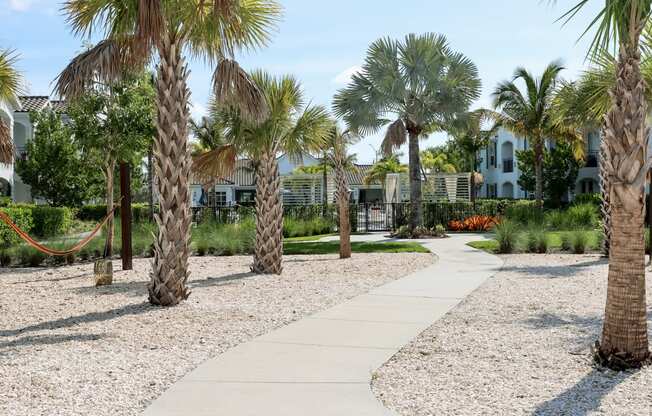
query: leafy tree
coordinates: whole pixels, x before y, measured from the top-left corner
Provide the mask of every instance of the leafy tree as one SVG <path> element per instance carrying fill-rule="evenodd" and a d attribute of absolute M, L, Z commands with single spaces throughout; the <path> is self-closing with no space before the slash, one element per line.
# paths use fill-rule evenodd
<path fill-rule="evenodd" d="M 383 145 L 384 152 L 388 154 L 408 142 L 409 150 L 410 198 L 414 208 L 410 215 L 410 226 L 413 230 L 422 223 L 422 212 L 421 165 L 419 147 L 419 139 L 442 128 L 446 121 L 458 113 L 467 111 L 468 107 L 480 95 L 481 85 L 476 66 L 465 55 L 451 50 L 444 35 L 429 33 L 419 36 L 410 33 L 403 42 L 384 38 L 373 43 L 370 47 L 361 72 L 353 76 L 351 84 L 336 94 L 334 104 L 335 113 L 353 130 L 362 135 L 372 134 L 389 124 Z M 392 123 L 390 117 L 397 117 Z"/>
<path fill-rule="evenodd" d="M 549 205 L 556 207 L 560 206 L 564 197 L 574 188 L 581 164 L 574 156 L 574 150 L 571 144 L 564 142 L 559 142 L 555 147 L 544 153 L 543 170 L 543 190 L 544 196 Z M 534 165 L 535 153 L 531 148 L 527 150 L 516 151 L 518 168 L 521 173 L 518 180 L 518 185 L 527 192 L 534 192 L 536 188 L 536 176 L 534 170 Z"/>
<path fill-rule="evenodd" d="M 610 90 L 611 105 L 605 117 L 602 157 L 606 172 L 612 180 L 610 193 L 611 217 L 611 241 L 606 309 L 602 337 L 596 357 L 600 363 L 619 369 L 629 366 L 639 366 L 650 356 L 647 324 L 644 228 L 645 199 L 644 192 L 646 177 L 651 162 L 648 156 L 648 137 L 646 88 L 641 69 L 641 36 L 645 26 L 652 16 L 652 0 L 605 0 L 603 7 L 591 22 L 591 27 L 598 28 L 592 44 L 593 56 L 613 48 L 619 52 L 615 67 L 615 83 Z M 588 0 L 581 0 L 564 15 L 570 20 L 588 4 Z"/>
<path fill-rule="evenodd" d="M 68 107 L 68 113 L 72 122 L 72 130 L 86 163 L 99 169 L 104 177 L 107 215 L 114 209 L 116 170 L 118 163 L 125 162 L 140 169 L 141 162 L 155 134 L 154 119 L 155 115 L 154 90 L 148 74 L 128 77 L 121 81 L 110 85 L 98 84 L 73 100 Z M 113 217 L 107 221 L 107 234 L 105 256 L 111 257 L 114 236 Z"/>
<path fill-rule="evenodd" d="M 447 143 L 446 145 L 440 146 L 435 146 L 422 151 L 420 156 L 423 168 L 428 172 L 437 173 L 456 173 L 461 170 L 461 161 L 459 157 L 459 153 L 452 143 Z"/>
<path fill-rule="evenodd" d="M 61 96 L 68 98 L 79 95 L 99 79 L 110 84 L 130 70 L 142 68 L 152 61 L 157 61 L 157 131 L 152 152 L 161 209 L 156 218 L 159 230 L 154 245 L 153 271 L 150 276 L 149 297 L 151 303 L 164 306 L 173 306 L 188 298 L 190 292 L 187 287 L 191 219 L 189 183 L 191 164 L 188 134 L 190 92 L 187 83 L 189 72 L 186 65 L 185 54 L 203 58 L 217 67 L 213 79 L 213 89 L 217 100 L 237 105 L 245 116 L 259 120 L 267 113 L 260 93 L 246 73 L 233 59 L 236 51 L 265 45 L 280 14 L 280 7 L 275 0 L 152 0 L 130 1 L 100 0 L 67 0 L 63 7 L 74 33 L 91 36 L 97 28 L 102 29 L 106 37 L 93 48 L 76 57 L 58 77 L 56 89 Z"/>
<path fill-rule="evenodd" d="M 0 103 L 16 103 L 18 94 L 22 93 L 22 77 L 15 67 L 17 58 L 14 52 L 10 50 L 0 50 Z M 0 163 L 11 164 L 13 160 L 14 153 L 12 136 L 10 128 L 0 116 Z"/>
<path fill-rule="evenodd" d="M 54 206 L 60 206 L 79 207 L 88 198 L 89 186 L 93 179 L 86 169 L 78 147 L 73 139 L 73 135 L 70 127 L 63 123 L 60 115 L 50 110 L 39 112 L 34 112 L 29 115 L 35 127 L 34 139 L 26 143 L 27 158 L 16 160 L 16 172 L 26 184 L 30 186 L 32 195 L 36 198 L 41 198 Z"/>
<path fill-rule="evenodd" d="M 325 108 L 321 106 L 307 105 L 301 85 L 293 76 L 274 77 L 263 71 L 252 72 L 252 78 L 264 96 L 270 113 L 258 123 L 245 119 L 241 111 L 231 106 L 216 109 L 215 116 L 225 128 L 227 142 L 233 144 L 238 151 L 248 156 L 257 163 L 256 178 L 256 236 L 253 271 L 257 273 L 270 274 L 280 274 L 282 270 L 282 260 L 283 246 L 282 240 L 283 218 L 282 199 L 277 154 L 284 153 L 295 160 L 303 160 L 304 153 L 317 152 L 322 149 L 332 125 Z"/>
<path fill-rule="evenodd" d="M 396 156 L 392 155 L 386 157 L 375 163 L 367 173 L 367 175 L 364 179 L 366 184 L 370 184 L 374 182 L 381 182 L 383 190 L 385 187 L 386 179 L 388 174 L 397 173 L 403 173 L 408 171 L 408 167 L 402 165 Z"/>
<path fill-rule="evenodd" d="M 543 197 L 543 162 L 546 140 L 565 141 L 576 143 L 581 143 L 583 139 L 578 129 L 574 126 L 555 123 L 553 116 L 552 105 L 555 90 L 557 86 L 559 74 L 564 68 L 557 62 L 551 62 L 540 77 L 536 77 L 522 67 L 517 68 L 511 81 L 500 82 L 493 93 L 494 106 L 499 112 L 491 113 L 496 122 L 519 137 L 527 139 L 534 151 L 534 167 L 536 179 L 536 186 L 535 193 L 538 204 L 542 207 Z M 525 88 L 523 93 L 515 83 L 520 80 L 524 83 Z"/>

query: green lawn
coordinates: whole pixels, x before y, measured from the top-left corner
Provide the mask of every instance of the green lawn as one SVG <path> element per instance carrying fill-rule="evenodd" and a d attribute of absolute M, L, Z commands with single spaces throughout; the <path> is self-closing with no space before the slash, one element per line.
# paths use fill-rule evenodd
<path fill-rule="evenodd" d="M 419 243 L 405 242 L 352 242 L 352 252 L 357 253 L 428 253 L 430 252 Z M 327 242 L 286 242 L 284 245 L 284 254 L 289 255 L 305 255 L 334 254 L 339 253 L 339 241 Z"/>
<path fill-rule="evenodd" d="M 304 242 L 317 241 L 323 238 L 332 236 L 336 236 L 339 234 L 335 233 L 331 233 L 329 234 L 325 234 L 309 236 L 299 237 L 294 237 L 284 238 L 284 242 Z"/>
<path fill-rule="evenodd" d="M 499 243 L 495 240 L 483 240 L 479 241 L 469 242 L 467 245 L 473 248 L 485 251 L 491 253 L 498 253 Z"/>

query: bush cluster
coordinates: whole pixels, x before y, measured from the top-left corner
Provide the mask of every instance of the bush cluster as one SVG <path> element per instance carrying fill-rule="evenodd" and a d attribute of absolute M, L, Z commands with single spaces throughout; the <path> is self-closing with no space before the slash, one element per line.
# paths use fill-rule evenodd
<path fill-rule="evenodd" d="M 106 204 L 96 204 L 94 205 L 84 205 L 77 210 L 77 219 L 84 221 L 99 222 L 106 216 L 107 212 Z M 132 218 L 134 222 L 148 221 L 149 217 L 149 205 L 144 203 L 139 203 L 135 204 L 132 204 Z M 116 217 L 120 215 L 120 207 L 118 207 L 115 213 Z"/>
<path fill-rule="evenodd" d="M 309 220 L 299 220 L 291 218 L 285 218 L 283 226 L 283 235 L 285 238 L 309 236 L 327 234 L 331 233 L 335 231 L 335 224 L 332 219 L 321 217 L 317 217 Z"/>

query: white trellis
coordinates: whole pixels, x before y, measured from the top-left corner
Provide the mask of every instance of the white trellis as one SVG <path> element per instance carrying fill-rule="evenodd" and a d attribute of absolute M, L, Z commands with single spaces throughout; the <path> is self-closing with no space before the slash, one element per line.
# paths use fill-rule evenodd
<path fill-rule="evenodd" d="M 471 173 L 447 174 L 437 173 L 439 174 L 429 174 L 425 175 L 422 186 L 423 201 L 430 202 L 459 202 L 470 201 L 471 194 L 470 189 Z M 407 172 L 399 175 L 398 184 L 398 190 L 394 191 L 403 203 L 410 200 L 410 196 L 409 177 Z M 393 182 L 391 186 L 395 186 Z"/>

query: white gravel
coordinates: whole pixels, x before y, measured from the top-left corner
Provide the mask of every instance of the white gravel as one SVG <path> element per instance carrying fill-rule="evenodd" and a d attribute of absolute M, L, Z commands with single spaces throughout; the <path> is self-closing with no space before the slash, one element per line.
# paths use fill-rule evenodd
<path fill-rule="evenodd" d="M 191 258 L 191 298 L 178 307 L 166 309 L 149 306 L 146 300 L 146 284 L 150 268 L 148 260 L 136 260 L 133 272 L 116 272 L 113 287 L 96 288 L 92 286 L 92 264 L 45 270 L 0 270 L 0 414 L 13 416 L 60 415 L 108 416 L 137 415 L 169 386 L 205 360 L 241 343 L 314 312 L 319 311 L 432 263 L 435 256 L 428 254 L 354 254 L 353 259 L 342 261 L 333 256 L 285 256 L 285 272 L 280 276 L 253 276 L 247 272 L 251 261 L 249 257 Z"/>
<path fill-rule="evenodd" d="M 595 255 L 578 256 L 553 254 L 505 256 L 505 269 L 471 295 L 460 305 L 401 351 L 374 375 L 373 390 L 386 406 L 405 416 L 476 415 L 597 415 L 652 416 L 652 366 L 636 372 L 620 373 L 598 370 L 591 366 L 590 345 L 599 338 L 606 294 L 607 263 Z M 652 307 L 652 276 L 648 275 L 648 305 Z M 650 327 L 652 337 L 652 313 L 650 313 Z"/>

